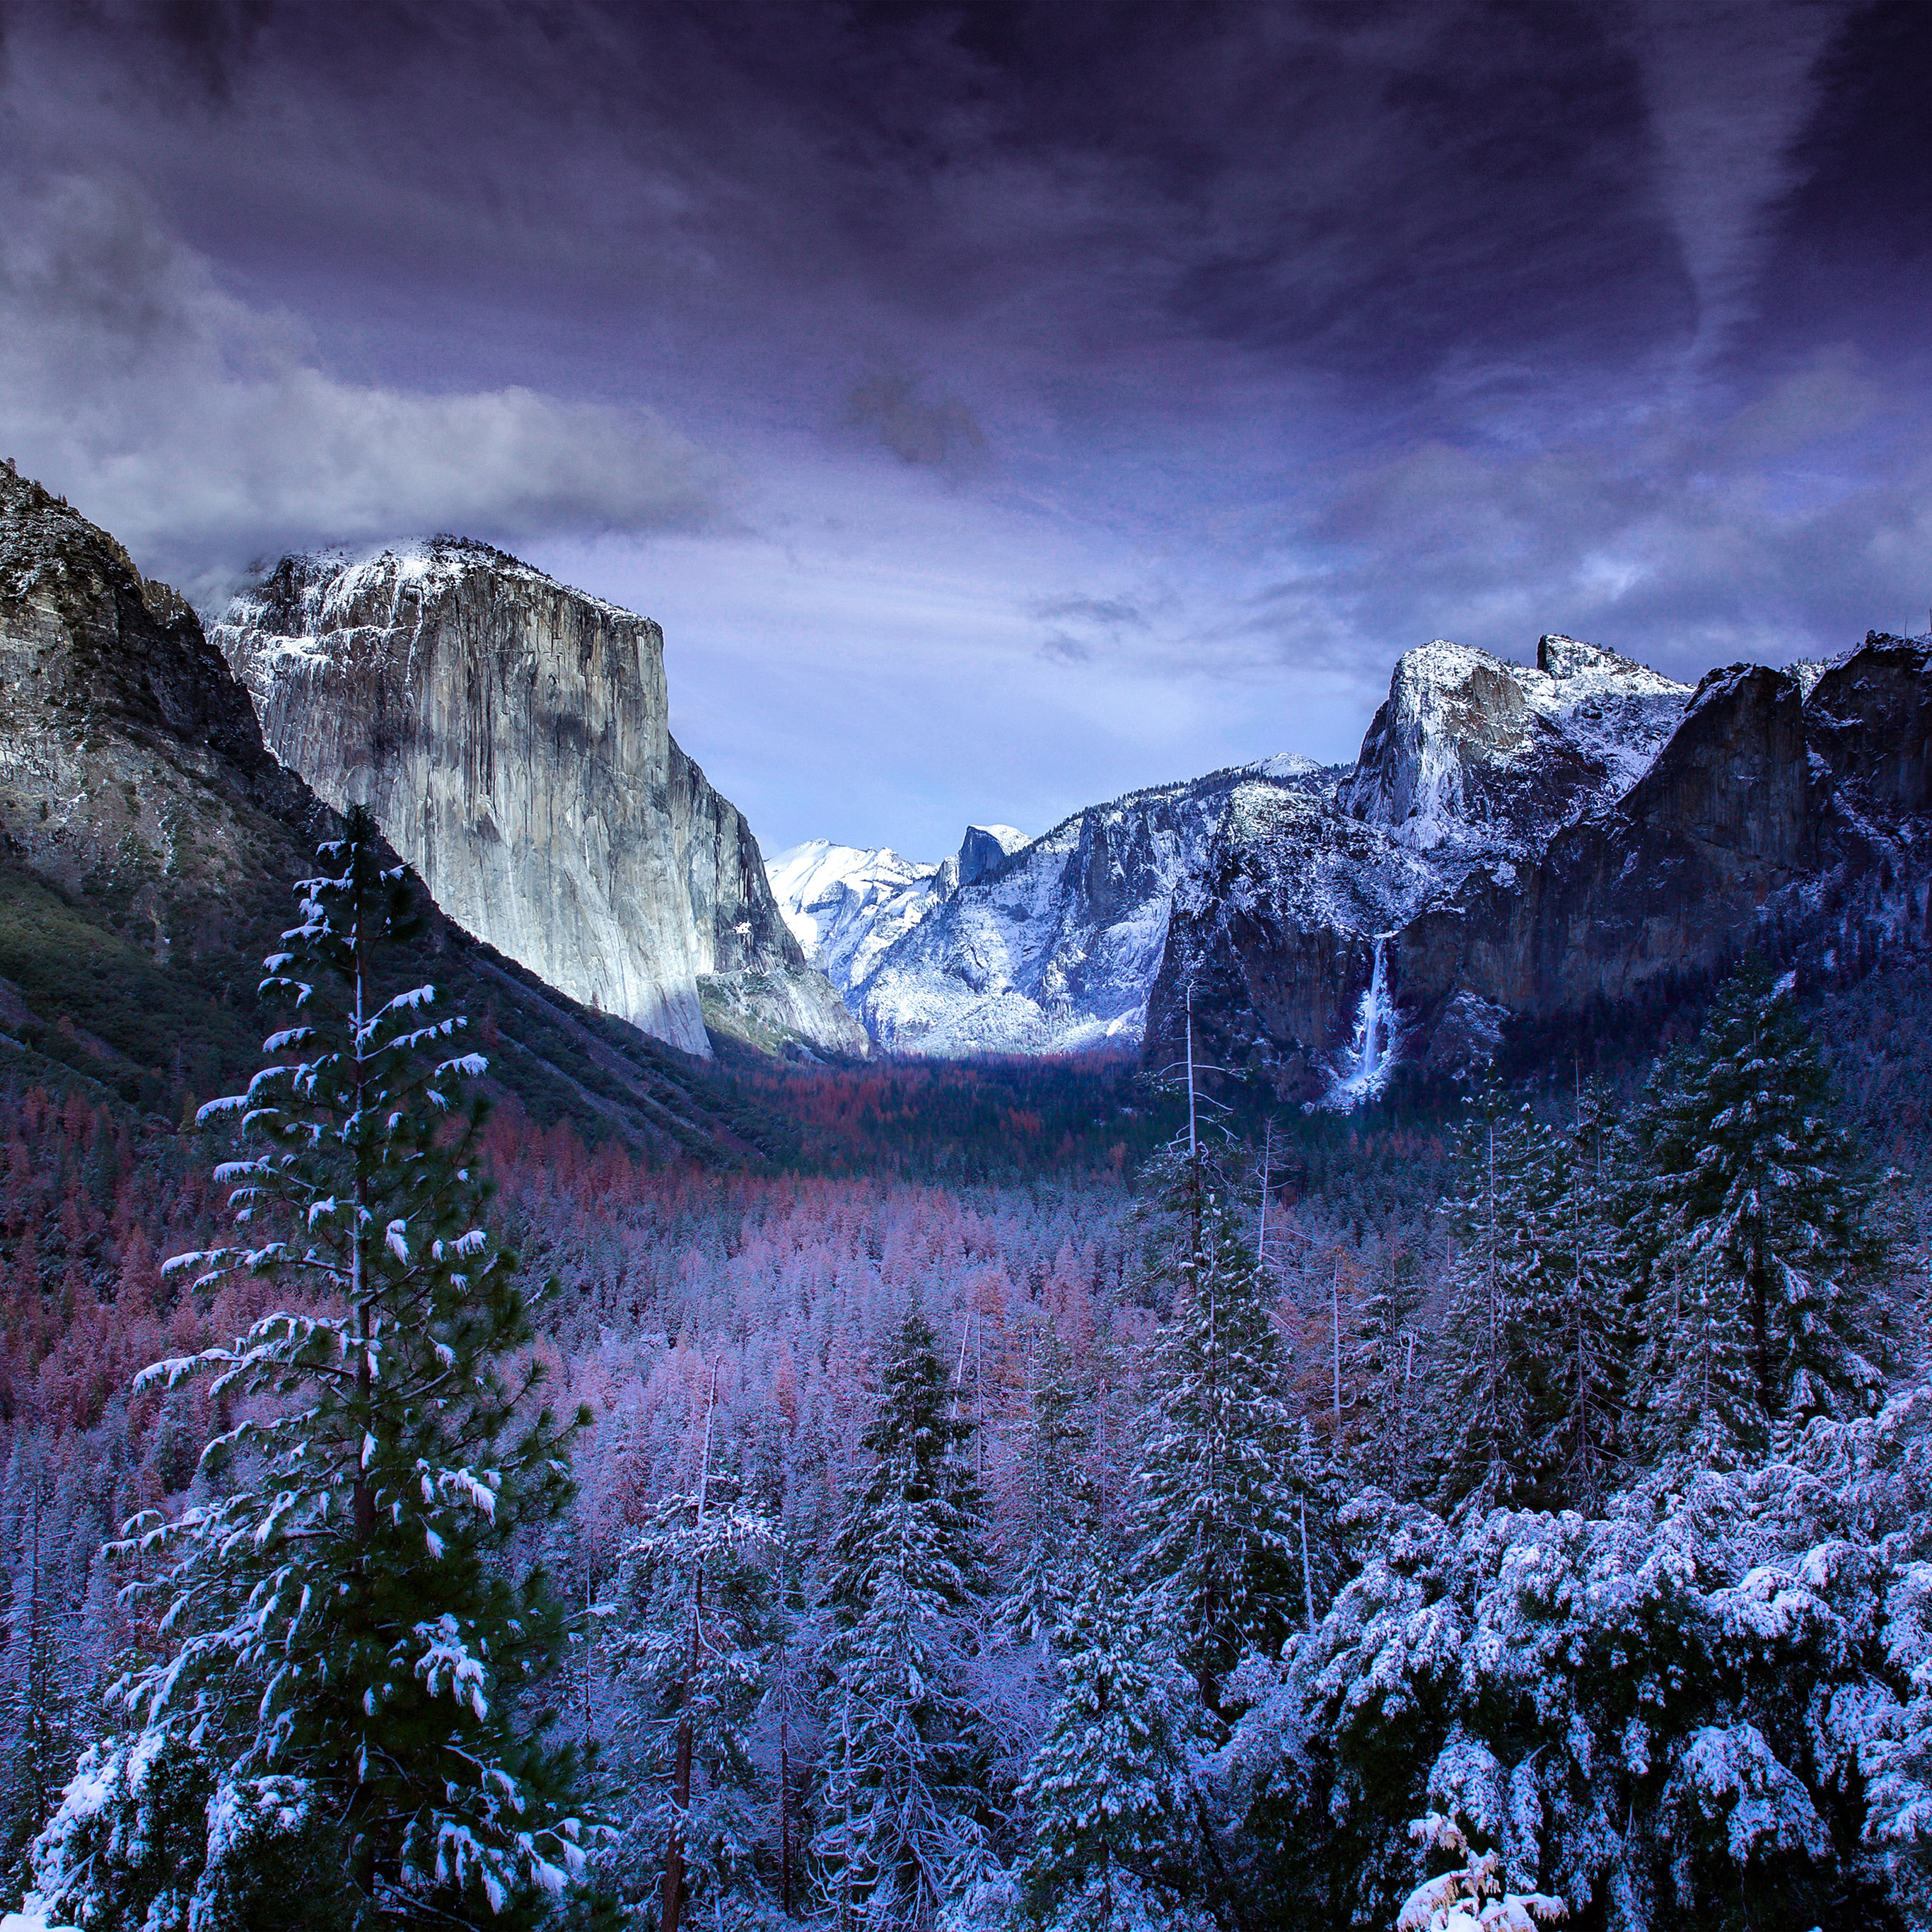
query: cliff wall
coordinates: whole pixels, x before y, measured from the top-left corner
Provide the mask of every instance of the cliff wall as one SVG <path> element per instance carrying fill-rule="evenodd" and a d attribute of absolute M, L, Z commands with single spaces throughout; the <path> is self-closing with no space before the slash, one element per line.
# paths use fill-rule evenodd
<path fill-rule="evenodd" d="M 286 557 L 232 604 L 211 634 L 254 697 L 268 746 L 332 804 L 366 803 L 452 918 L 555 987 L 690 1054 L 707 1054 L 710 1022 L 772 1047 L 792 1040 L 840 1052 L 863 1052 L 866 1039 L 784 927 L 748 826 L 670 736 L 661 630 L 650 620 L 578 592 L 488 546 L 442 538 L 361 559 L 338 554 Z"/>
<path fill-rule="evenodd" d="M 340 830 L 334 812 L 266 748 L 250 697 L 176 592 L 142 578 L 114 538 L 0 460 L 0 1064 L 33 1081 L 81 1077 L 169 1124 L 192 1119 L 198 1102 L 236 1090 L 260 1064 L 262 1036 L 285 1017 L 256 1006 L 262 961 L 292 920 L 292 882 L 314 872 L 317 842 Z M 426 894 L 421 932 L 391 964 L 406 984 L 435 983 L 449 1010 L 469 1015 L 491 1063 L 488 1085 L 544 1124 L 566 1117 L 592 1138 L 613 1132 L 661 1157 L 755 1162 L 784 1138 L 686 1058 L 560 995 L 451 922 Z"/>

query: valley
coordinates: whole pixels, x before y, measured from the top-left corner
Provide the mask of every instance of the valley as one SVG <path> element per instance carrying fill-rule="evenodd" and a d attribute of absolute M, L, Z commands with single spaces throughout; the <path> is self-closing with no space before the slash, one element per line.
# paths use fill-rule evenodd
<path fill-rule="evenodd" d="M 1406 1825 L 1425 1804 L 1474 1831 L 1503 1780 L 1520 1796 L 1497 1840 L 1588 1924 L 1618 1925 L 1620 1873 L 1672 1898 L 1760 1874 L 1820 1921 L 1855 1898 L 1888 1924 L 1920 1853 L 1892 1811 L 1916 1791 L 1922 1711 L 1896 1659 L 1921 1561 L 1932 1125 L 1927 987 L 1928 645 L 1874 634 L 1823 667 L 1735 667 L 1683 686 L 1598 646 L 1546 635 L 1532 668 L 1438 641 L 1404 652 L 1352 767 L 1280 754 L 1080 810 L 1041 836 L 975 824 L 943 862 L 815 840 L 773 856 L 670 737 L 656 627 L 458 538 L 282 561 L 202 624 L 67 504 L 0 470 L 0 1559 L 12 1607 L 0 1650 L 0 1850 L 16 1888 L 77 1912 L 85 1846 L 122 1802 L 206 1808 L 230 1788 L 221 1755 L 170 1732 L 167 1788 L 145 1786 L 109 1682 L 166 1653 L 110 1544 L 126 1520 L 247 1496 L 200 1459 L 211 1436 L 273 1422 L 275 1400 L 134 1377 L 332 1307 L 264 1264 L 188 1279 L 162 1264 L 226 1238 L 233 1131 L 206 1108 L 260 1066 L 297 880 L 372 824 L 409 906 L 369 985 L 467 1021 L 465 1079 L 487 1104 L 465 1172 L 542 1318 L 514 1354 L 572 1425 L 568 1486 L 489 1560 L 554 1594 L 544 1750 L 596 1747 L 608 1822 L 567 1891 L 618 1924 L 662 1924 L 668 1794 L 685 1790 L 680 1885 L 726 1923 L 836 1922 L 843 1873 L 920 1926 L 1045 1924 L 1025 1900 L 1108 1859 L 1136 1910 L 1185 1925 L 1294 1924 L 1327 1895 L 1358 1922 L 1394 1923 L 1417 1880 Z M 898 1454 L 940 1538 L 909 1641 L 950 1702 L 907 1706 L 923 1789 L 960 1753 L 976 1796 L 914 1829 L 835 1790 L 893 1776 L 846 1740 L 890 1641 L 842 1554 L 888 1535 Z M 1729 1160 L 1784 1162 L 1792 1208 L 1764 1225 L 1804 1321 L 1724 1314 L 1683 1259 L 1732 1238 L 1682 1178 Z M 1073 1781 L 1144 1780 L 1130 1848 L 1051 1852 L 1046 1763 Z M 1100 1761 L 1066 1700 L 1104 1666 L 1148 1726 Z M 1724 1806 L 1747 1775 L 1781 1790 L 1796 1838 L 1738 1859 Z M 1681 1703 L 1631 1708 L 1606 1659 L 1680 1658 Z M 666 1660 L 694 1629 L 724 1660 L 702 1704 Z M 1794 1671 L 1857 1712 L 1807 1732 L 1780 1688 Z M 1777 1123 L 1742 1151 L 1720 1102 L 1742 1077 Z M 255 1853 L 222 1853 L 195 1882 L 259 1899 Z M 113 1885 L 152 1902 L 164 1875 L 116 1850 Z M 307 1827 L 264 1839 L 277 1863 L 334 1856 Z M 338 1875 L 314 1881 L 318 1927 L 355 1923 Z M 1497 1671 L 1532 1676 L 1558 1714 L 1495 1698 Z M 706 1495 L 734 1526 L 691 1578 Z M 1198 1589 L 1178 1524 L 1232 1580 Z M 1694 1869 L 1670 1835 L 1701 1804 Z M 944 1852 L 981 1876 L 910 1877 Z M 1768 1594 L 1810 1621 L 1754 1621 Z M 1686 1564 L 1666 1602 L 1646 1580 Z"/>

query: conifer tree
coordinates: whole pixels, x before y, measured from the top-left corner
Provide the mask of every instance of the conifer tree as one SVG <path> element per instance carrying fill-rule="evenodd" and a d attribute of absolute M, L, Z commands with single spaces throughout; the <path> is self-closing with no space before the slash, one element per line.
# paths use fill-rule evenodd
<path fill-rule="evenodd" d="M 1536 1360 L 1534 1462 L 1544 1503 L 1595 1512 L 1607 1494 L 1624 1448 L 1621 1423 L 1628 1346 L 1616 1232 L 1607 1208 L 1612 1184 L 1606 1172 L 1609 1100 L 1599 1082 L 1579 1086 L 1571 1133 L 1547 1137 L 1548 1163 L 1541 1187 L 1551 1255 L 1541 1279 L 1546 1299 L 1531 1312 L 1530 1352 Z"/>
<path fill-rule="evenodd" d="M 1653 1282 L 1648 1310 L 1654 1360 L 1642 1420 L 1642 1447 L 1654 1466 L 1727 1468 L 1767 1446 L 1770 1431 L 1759 1404 L 1744 1302 L 1707 1252 L 1673 1259 L 1665 1281 Z"/>
<path fill-rule="evenodd" d="M 1175 1630 L 1178 1656 L 1194 1676 L 1204 1705 L 1219 1713 L 1223 1682 L 1246 1651 L 1274 1655 L 1302 1616 L 1298 1500 L 1286 1474 L 1296 1438 L 1285 1395 L 1286 1362 L 1262 1271 L 1218 1178 L 1198 1150 L 1168 1162 L 1165 1195 L 1173 1238 L 1174 1311 L 1160 1334 L 1146 1386 L 1147 1420 L 1134 1479 L 1136 1581 Z"/>
<path fill-rule="evenodd" d="M 517 1536 L 555 1517 L 570 1498 L 569 1426 L 537 1404 L 541 1363 L 512 1368 L 532 1339 L 532 1300 L 484 1219 L 488 1192 L 474 1166 L 481 1106 L 464 1095 L 484 1062 L 454 1050 L 460 1019 L 434 1018 L 432 987 L 391 992 L 393 943 L 410 930 L 409 886 L 359 808 L 320 855 L 326 872 L 298 886 L 301 922 L 268 962 L 262 993 L 295 1009 L 244 1095 L 210 1103 L 203 1117 L 239 1116 L 244 1152 L 220 1168 L 240 1240 L 172 1261 L 204 1290 L 232 1276 L 269 1282 L 290 1299 L 231 1343 L 144 1371 L 140 1384 L 164 1388 L 206 1375 L 213 1402 L 244 1417 L 209 1442 L 202 1464 L 212 1499 L 133 1522 L 122 1552 L 149 1570 L 130 1588 L 161 1609 L 166 1650 L 119 1686 L 119 1701 L 142 1732 L 127 1776 L 187 1750 L 214 1775 L 202 1890 L 234 1892 L 234 1874 L 215 1869 L 236 1839 L 216 1828 L 276 1790 L 279 1812 L 334 1835 L 335 1872 L 353 1882 L 342 1907 L 375 1924 L 534 1923 L 581 1863 L 572 1754 L 548 1747 L 521 1704 L 560 1653 L 565 1618 L 541 1571 L 516 1564 Z M 67 1878 L 56 1859 L 40 1882 L 56 1908 Z"/>
<path fill-rule="evenodd" d="M 996 1610 L 996 1622 L 1021 1642 L 1048 1647 L 1068 1618 L 1078 1587 L 1075 1558 L 1075 1531 L 1084 1491 L 1084 1461 L 1090 1442 L 1070 1354 L 1049 1328 L 1039 1344 L 1028 1381 L 1028 1423 L 1020 1448 L 1021 1508 L 1012 1534 L 1018 1558 L 1008 1590 Z"/>
<path fill-rule="evenodd" d="M 886 1366 L 878 1409 L 861 1442 L 871 1460 L 850 1489 L 847 1513 L 835 1544 L 828 1600 L 836 1623 L 826 1658 L 832 1678 L 824 1700 L 820 1789 L 821 1828 L 814 1843 L 824 1898 L 835 1924 L 876 1932 L 929 1932 L 946 1898 L 950 1873 L 978 1859 L 983 1846 L 980 1787 L 986 1753 L 964 1678 L 984 1558 L 980 1495 L 967 1450 L 973 1425 L 958 1415 L 931 1328 L 916 1309 L 906 1317 Z"/>
<path fill-rule="evenodd" d="M 1748 1353 L 1756 1418 L 1747 1418 L 1726 1398 L 1707 1412 L 1729 1415 L 1745 1448 L 1816 1416 L 1858 1414 L 1874 1404 L 1881 1384 L 1864 1294 L 1882 1258 L 1853 1139 L 1834 1118 L 1828 1076 L 1797 1010 L 1793 978 L 1774 979 L 1762 960 L 1751 960 L 1720 989 L 1695 1048 L 1660 1062 L 1647 1090 L 1638 1136 L 1649 1166 L 1628 1232 L 1644 1289 L 1646 1355 L 1641 1378 L 1643 1407 L 1679 1418 L 1651 1428 L 1682 1441 L 1689 1384 L 1667 1393 L 1684 1372 L 1678 1328 L 1692 1307 L 1714 1366 L 1741 1340 Z M 1731 1301 L 1732 1310 L 1706 1308 L 1708 1296 Z"/>
<path fill-rule="evenodd" d="M 618 1594 L 621 1627 L 614 1646 L 645 1709 L 644 1737 L 634 1768 L 650 1796 L 645 1810 L 664 1852 L 655 1894 L 659 1932 L 676 1932 L 686 1912 L 730 1908 L 738 1919 L 759 1905 L 753 1856 L 759 1781 L 746 1732 L 765 1690 L 766 1654 L 779 1635 L 774 1574 L 778 1552 L 778 1531 L 712 1442 L 716 1397 L 713 1386 L 699 1466 L 688 1490 L 660 1501 L 626 1552 Z"/>
<path fill-rule="evenodd" d="M 1480 1093 L 1459 1145 L 1460 1184 L 1453 1210 L 1461 1242 L 1446 1342 L 1455 1372 L 1455 1425 L 1442 1460 L 1442 1499 L 1472 1508 L 1594 1507 L 1605 1496 L 1620 1453 L 1619 1415 L 1625 1352 L 1620 1282 L 1600 1174 L 1602 1096 L 1593 1089 L 1586 1106 L 1580 1089 L 1573 1131 L 1565 1135 L 1538 1119 L 1527 1105 L 1508 1109 L 1497 1090 Z"/>
<path fill-rule="evenodd" d="M 1358 1423 L 1354 1433 L 1354 1456 L 1364 1475 L 1398 1495 L 1407 1490 L 1417 1457 L 1420 1402 L 1417 1359 L 1422 1298 L 1421 1270 L 1414 1252 L 1397 1247 L 1382 1256 L 1372 1288 L 1360 1303 L 1348 1363 L 1350 1384 L 1355 1390 Z"/>
<path fill-rule="evenodd" d="M 1143 1932 L 1203 1924 L 1187 1901 L 1199 1886 L 1191 1749 L 1199 1740 L 1200 1711 L 1158 1646 L 1103 1538 L 1084 1538 L 1078 1552 L 1084 1580 L 1065 1628 L 1062 1689 L 1047 1732 L 1030 1763 L 1018 1792 L 1030 1816 L 1031 1843 L 1021 1875 L 1027 1919 L 1042 1932 Z"/>

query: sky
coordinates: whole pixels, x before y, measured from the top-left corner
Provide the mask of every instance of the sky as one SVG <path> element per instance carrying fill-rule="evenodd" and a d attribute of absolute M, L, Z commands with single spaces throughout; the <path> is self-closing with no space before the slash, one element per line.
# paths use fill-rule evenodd
<path fill-rule="evenodd" d="M 1350 759 L 1402 650 L 1439 635 L 1528 662 L 1543 631 L 1585 636 L 1690 680 L 1717 664 L 1835 654 L 1873 628 L 1921 632 L 1932 618 L 1932 10 L 1919 0 L 1518 0 L 1160 1 L 676 0 L 0 0 L 0 449 L 122 538 L 140 566 L 212 607 L 249 564 L 290 548 L 450 531 L 489 540 L 663 624 L 676 734 L 773 851 L 814 836 L 938 858 L 973 820 L 1042 830 L 1084 803 L 1280 752 Z"/>

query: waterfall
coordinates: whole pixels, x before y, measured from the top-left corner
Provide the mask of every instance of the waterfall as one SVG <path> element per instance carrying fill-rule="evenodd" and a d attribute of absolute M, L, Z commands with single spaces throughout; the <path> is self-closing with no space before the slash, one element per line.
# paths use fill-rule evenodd
<path fill-rule="evenodd" d="M 1359 1002 L 1350 1049 L 1326 1104 L 1340 1111 L 1349 1111 L 1381 1093 L 1394 1064 L 1395 1012 L 1388 994 L 1386 934 L 1376 938 L 1371 979 Z"/>

